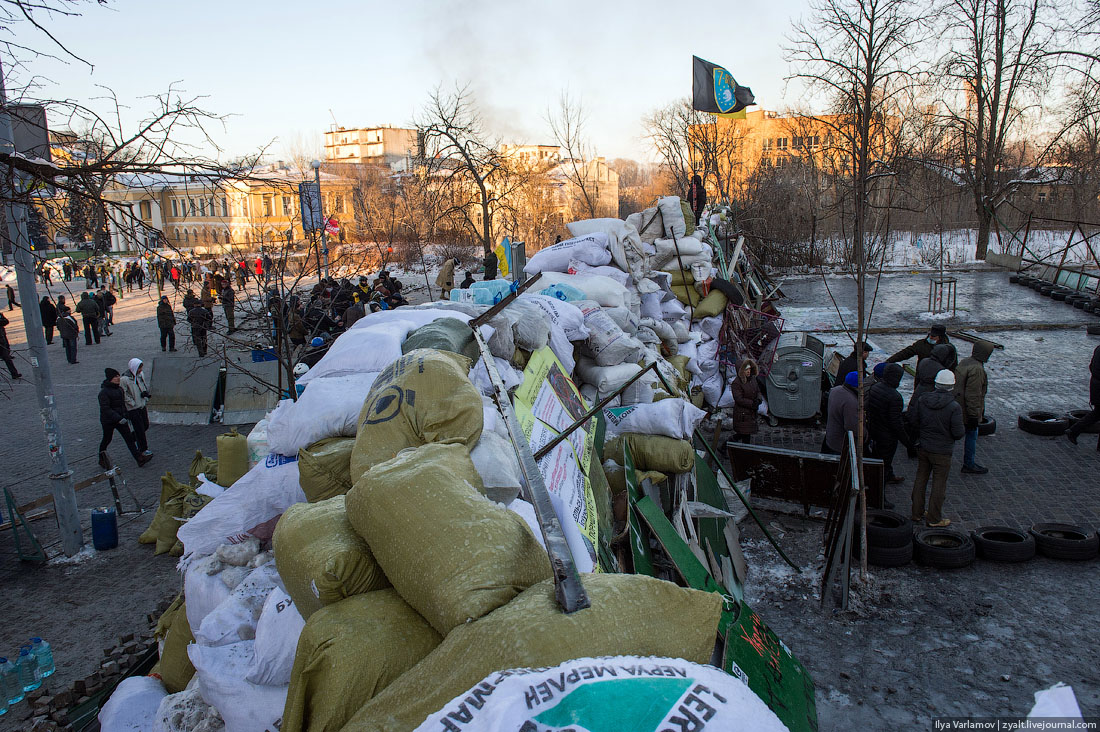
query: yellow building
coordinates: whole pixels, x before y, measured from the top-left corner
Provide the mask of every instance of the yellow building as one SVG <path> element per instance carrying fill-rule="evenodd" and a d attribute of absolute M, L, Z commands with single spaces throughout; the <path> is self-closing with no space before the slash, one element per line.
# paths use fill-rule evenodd
<path fill-rule="evenodd" d="M 324 133 L 324 148 L 325 160 L 332 163 L 355 164 L 393 165 L 415 156 L 417 148 L 417 134 L 415 129 L 401 128 L 386 126 L 362 128 L 334 127 Z"/>

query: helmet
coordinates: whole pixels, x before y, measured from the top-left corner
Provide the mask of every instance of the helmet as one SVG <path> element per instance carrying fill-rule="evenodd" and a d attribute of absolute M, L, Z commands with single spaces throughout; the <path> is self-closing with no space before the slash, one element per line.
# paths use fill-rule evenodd
<path fill-rule="evenodd" d="M 324 344 L 324 340 L 321 336 L 316 336 L 311 340 L 310 345 L 313 347 L 319 347 Z"/>
<path fill-rule="evenodd" d="M 306 363 L 300 362 L 295 365 L 293 369 L 293 373 L 295 377 L 300 377 L 306 374 L 309 370 L 309 367 Z"/>

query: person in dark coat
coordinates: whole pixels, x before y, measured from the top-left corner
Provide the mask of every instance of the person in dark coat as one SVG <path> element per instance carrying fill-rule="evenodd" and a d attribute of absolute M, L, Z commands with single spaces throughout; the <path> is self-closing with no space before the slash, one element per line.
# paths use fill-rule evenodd
<path fill-rule="evenodd" d="M 731 393 L 734 401 L 733 419 L 734 441 L 747 444 L 751 442 L 751 438 L 758 430 L 757 411 L 763 400 L 757 378 L 759 368 L 756 362 L 750 358 L 745 358 L 740 366 L 737 375 L 730 384 Z"/>
<path fill-rule="evenodd" d="M 174 327 L 176 324 L 176 318 L 167 296 L 161 296 L 160 300 L 157 306 L 156 311 L 158 327 L 160 331 L 160 342 L 162 351 L 168 350 L 172 352 L 176 352 Z"/>
<path fill-rule="evenodd" d="M 828 399 L 826 433 L 820 451 L 824 454 L 841 454 L 846 443 L 846 435 L 848 431 L 856 432 L 859 424 L 858 409 L 858 374 L 853 371 L 848 374 L 844 382 L 830 390 Z"/>
<path fill-rule="evenodd" d="M 921 395 L 915 413 L 915 424 L 918 436 L 918 465 L 912 495 L 912 520 L 917 523 L 926 517 L 930 527 L 946 527 L 951 522 L 942 516 L 942 512 L 954 443 L 963 438 L 965 432 L 962 410 L 954 396 L 955 380 L 953 371 L 943 369 L 936 375 L 934 390 Z M 926 516 L 925 511 L 925 494 L 930 475 L 933 483 Z"/>
<path fill-rule="evenodd" d="M 45 334 L 46 344 L 50 346 L 53 342 L 54 329 L 57 323 L 58 313 L 57 308 L 49 295 L 45 295 L 40 302 L 40 313 Z"/>
<path fill-rule="evenodd" d="M 1065 433 L 1070 442 L 1076 445 L 1078 436 L 1090 427 L 1100 422 L 1100 346 L 1096 347 L 1093 354 L 1089 368 L 1091 376 L 1089 385 L 1090 403 L 1092 407 L 1092 411 L 1076 422 Z M 1097 451 L 1100 452 L 1100 436 L 1098 436 Z"/>
<path fill-rule="evenodd" d="M 835 383 L 840 384 L 844 383 L 849 373 L 856 372 L 857 368 L 861 368 L 864 376 L 867 376 L 866 361 L 869 353 L 874 349 L 865 341 L 856 345 L 851 354 L 840 362 Z M 857 352 L 859 355 L 857 361 Z"/>
<path fill-rule="evenodd" d="M 59 313 L 57 323 L 58 332 L 64 347 L 67 361 L 71 364 L 77 364 L 77 340 L 79 333 L 79 326 L 69 307 L 61 304 L 58 309 Z"/>
<path fill-rule="evenodd" d="M 484 271 L 483 279 L 486 281 L 497 279 L 498 265 L 498 258 L 494 251 L 490 251 L 485 254 L 483 261 Z"/>
<path fill-rule="evenodd" d="M 235 293 L 228 280 L 224 280 L 224 285 L 220 292 L 219 298 L 223 308 L 227 323 L 227 333 L 231 333 L 235 332 Z"/>
<path fill-rule="evenodd" d="M 866 406 L 868 425 L 868 435 L 872 443 L 871 456 L 883 460 L 886 482 L 895 484 L 903 482 L 903 478 L 893 471 L 893 459 L 899 443 L 911 448 L 913 444 L 903 419 L 904 400 L 898 390 L 903 374 L 903 368 L 897 363 L 876 364 L 875 371 L 876 379 L 868 391 Z"/>
<path fill-rule="evenodd" d="M 957 358 L 955 347 L 951 344 L 938 344 L 932 348 L 930 355 L 919 363 L 916 372 L 913 394 L 910 399 L 907 413 L 907 417 L 911 423 L 915 416 L 915 410 L 920 396 L 935 390 L 935 380 L 938 373 L 943 369 L 954 370 L 954 366 L 949 364 L 957 364 Z"/>
<path fill-rule="evenodd" d="M 974 474 L 986 474 L 988 469 L 976 463 L 976 450 L 979 425 L 984 414 L 988 380 L 984 366 L 995 348 L 989 341 L 977 341 L 973 346 L 972 355 L 959 363 L 955 370 L 956 383 L 955 394 L 962 409 L 966 432 L 964 440 L 964 452 L 962 472 Z"/>
<path fill-rule="evenodd" d="M 96 328 L 98 333 L 104 336 L 111 336 L 109 328 L 108 317 L 106 310 L 106 304 L 103 291 L 97 291 L 91 296 L 98 309 L 99 314 L 96 321 Z"/>
<path fill-rule="evenodd" d="M 460 283 L 460 288 L 464 289 L 468 289 L 474 284 L 475 280 L 473 276 L 473 272 L 467 271 L 465 279 Z"/>
<path fill-rule="evenodd" d="M 706 204 L 707 198 L 705 187 L 699 175 L 694 174 L 688 190 L 687 200 L 698 224 L 702 212 Z"/>
<path fill-rule="evenodd" d="M 15 307 L 21 307 L 20 303 L 17 302 L 15 292 L 12 286 L 9 283 L 6 287 L 6 291 L 9 311 L 13 311 Z"/>
<path fill-rule="evenodd" d="M 0 358 L 6 365 L 13 379 L 23 378 L 11 358 L 10 344 L 6 332 L 6 328 L 9 323 L 8 319 L 0 313 Z"/>
<path fill-rule="evenodd" d="M 83 322 L 86 345 L 91 345 L 94 337 L 95 344 L 99 344 L 101 339 L 98 324 L 101 313 L 100 308 L 92 298 L 88 292 L 82 292 L 80 301 L 76 304 L 76 312 L 80 314 Z"/>
<path fill-rule="evenodd" d="M 126 422 L 126 409 L 124 393 L 120 384 L 120 372 L 108 366 L 105 370 L 105 379 L 102 383 L 98 398 L 100 410 L 100 421 L 103 435 L 99 447 L 99 461 L 102 468 L 108 469 L 110 464 L 108 460 L 106 450 L 112 440 L 115 431 L 119 432 L 139 467 L 143 466 L 153 458 L 141 454 L 137 446 L 134 436 Z"/>
<path fill-rule="evenodd" d="M 191 326 L 192 340 L 200 357 L 205 357 L 207 353 L 208 341 L 208 332 L 213 324 L 213 316 L 211 311 L 199 304 L 192 307 L 187 313 L 189 322 Z"/>
<path fill-rule="evenodd" d="M 917 364 L 930 356 L 934 346 L 941 344 L 951 344 L 944 325 L 933 325 L 926 337 L 921 339 L 892 355 L 886 361 L 890 363 L 898 363 L 906 361 L 915 356 L 919 359 Z M 958 363 L 945 365 L 945 367 L 954 370 Z"/>

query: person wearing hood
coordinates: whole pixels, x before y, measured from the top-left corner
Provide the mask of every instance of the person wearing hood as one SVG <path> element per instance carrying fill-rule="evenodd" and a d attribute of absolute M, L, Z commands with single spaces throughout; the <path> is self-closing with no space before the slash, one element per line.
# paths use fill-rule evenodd
<path fill-rule="evenodd" d="M 454 270 L 458 263 L 458 258 L 449 258 L 444 261 L 438 274 L 435 282 L 441 289 L 441 299 L 445 300 L 449 299 L 450 292 L 454 287 Z"/>
<path fill-rule="evenodd" d="M 868 421 L 868 434 L 872 444 L 871 456 L 883 460 L 886 482 L 895 484 L 903 482 L 903 478 L 893 471 L 893 461 L 899 442 L 909 448 L 914 447 L 902 417 L 904 400 L 898 390 L 903 374 L 903 368 L 897 363 L 876 364 L 875 371 L 876 380 L 869 389 L 866 406 Z"/>
<path fill-rule="evenodd" d="M 103 435 L 99 447 L 99 464 L 106 470 L 110 465 L 106 452 L 115 431 L 119 432 L 139 467 L 143 466 L 152 458 L 139 451 L 133 435 L 126 423 L 126 406 L 124 393 L 120 383 L 120 372 L 108 366 L 105 370 L 105 379 L 102 383 L 98 398 L 100 410 L 100 421 Z"/>
<path fill-rule="evenodd" d="M 934 391 L 936 375 L 944 369 L 953 371 L 957 362 L 957 358 L 954 346 L 950 344 L 938 344 L 932 348 L 928 358 L 921 360 L 916 370 L 913 393 L 910 399 L 907 416 L 911 423 L 914 419 L 916 409 L 921 395 Z"/>
<path fill-rule="evenodd" d="M 737 375 L 729 386 L 734 402 L 733 419 L 734 441 L 750 444 L 752 435 L 758 431 L 757 412 L 763 401 L 757 377 L 760 368 L 752 358 L 745 358 L 739 366 Z"/>
<path fill-rule="evenodd" d="M 886 361 L 890 363 L 898 363 L 906 361 L 914 356 L 918 357 L 918 365 L 931 355 L 933 347 L 940 344 L 951 344 L 944 325 L 933 325 L 926 337 L 921 339 L 892 355 Z M 953 370 L 957 364 L 945 364 L 945 368 Z"/>
<path fill-rule="evenodd" d="M 820 453 L 837 455 L 841 453 L 846 443 L 846 435 L 848 431 L 856 432 L 859 424 L 858 405 L 858 373 L 852 370 L 846 377 L 844 383 L 834 387 L 829 392 L 827 414 L 826 434 L 821 447 Z"/>
<path fill-rule="evenodd" d="M 58 311 L 50 296 L 46 294 L 40 302 L 40 313 L 45 334 L 46 344 L 50 346 L 53 342 L 54 330 L 57 323 L 58 315 Z"/>
<path fill-rule="evenodd" d="M 857 343 L 850 355 L 841 361 L 837 372 L 836 383 L 843 384 L 848 374 L 855 372 L 859 369 L 866 375 L 866 368 L 867 354 L 874 350 L 867 342 Z"/>
<path fill-rule="evenodd" d="M 151 456 L 152 452 L 148 448 L 146 433 L 150 425 L 147 408 L 147 402 L 150 396 L 149 389 L 143 369 L 143 361 L 137 358 L 132 358 L 128 363 L 128 369 L 120 378 L 120 385 L 124 394 L 127 419 L 132 427 L 136 444 L 143 455 Z"/>
<path fill-rule="evenodd" d="M 965 433 L 962 409 L 954 397 L 955 377 L 952 371 L 943 368 L 934 379 L 934 391 L 922 394 L 915 410 L 915 426 L 918 437 L 918 463 L 912 496 L 912 521 L 918 522 L 926 518 L 930 527 L 947 527 L 951 522 L 942 516 L 942 511 L 955 440 L 962 439 Z M 926 490 L 930 475 L 932 479 L 932 489 L 925 514 L 925 503 Z"/>
<path fill-rule="evenodd" d="M 156 310 L 157 321 L 160 332 L 160 343 L 162 351 L 168 350 L 172 352 L 176 352 L 174 327 L 176 324 L 176 318 L 169 300 L 167 296 L 161 296 L 158 304 Z"/>
<path fill-rule="evenodd" d="M 1065 433 L 1070 442 L 1076 445 L 1078 436 L 1090 427 L 1100 422 L 1100 346 L 1097 346 L 1093 354 L 1089 368 L 1091 376 L 1089 385 L 1090 403 L 1093 409 L 1090 413 L 1074 423 Z M 1100 436 L 1098 436 L 1097 451 L 1100 452 Z"/>
<path fill-rule="evenodd" d="M 472 286 L 475 281 L 472 271 L 466 271 L 465 278 L 460 285 L 460 288 L 464 289 L 468 289 Z"/>
<path fill-rule="evenodd" d="M 965 429 L 964 452 L 962 473 L 985 474 L 989 469 L 976 463 L 976 452 L 978 428 L 984 414 L 988 380 L 984 365 L 988 360 L 994 349 L 993 344 L 980 340 L 974 343 L 971 357 L 960 362 L 955 370 L 956 381 L 955 395 L 962 409 Z"/>

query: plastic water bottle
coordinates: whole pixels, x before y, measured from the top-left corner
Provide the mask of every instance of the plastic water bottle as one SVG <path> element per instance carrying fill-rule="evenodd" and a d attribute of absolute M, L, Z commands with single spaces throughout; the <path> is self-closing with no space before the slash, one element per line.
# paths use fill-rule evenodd
<path fill-rule="evenodd" d="M 39 637 L 35 637 L 31 639 L 33 652 L 37 659 L 40 677 L 44 679 L 54 674 L 56 668 L 50 644 Z"/>
<path fill-rule="evenodd" d="M 23 646 L 20 650 L 20 654 L 16 664 L 18 671 L 18 681 L 24 692 L 32 691 L 40 687 L 42 682 L 38 672 L 37 658 L 33 654 L 29 646 Z"/>
<path fill-rule="evenodd" d="M 0 696 L 3 696 L 6 704 L 14 705 L 23 700 L 25 694 L 19 681 L 17 666 L 6 658 L 0 657 Z"/>

